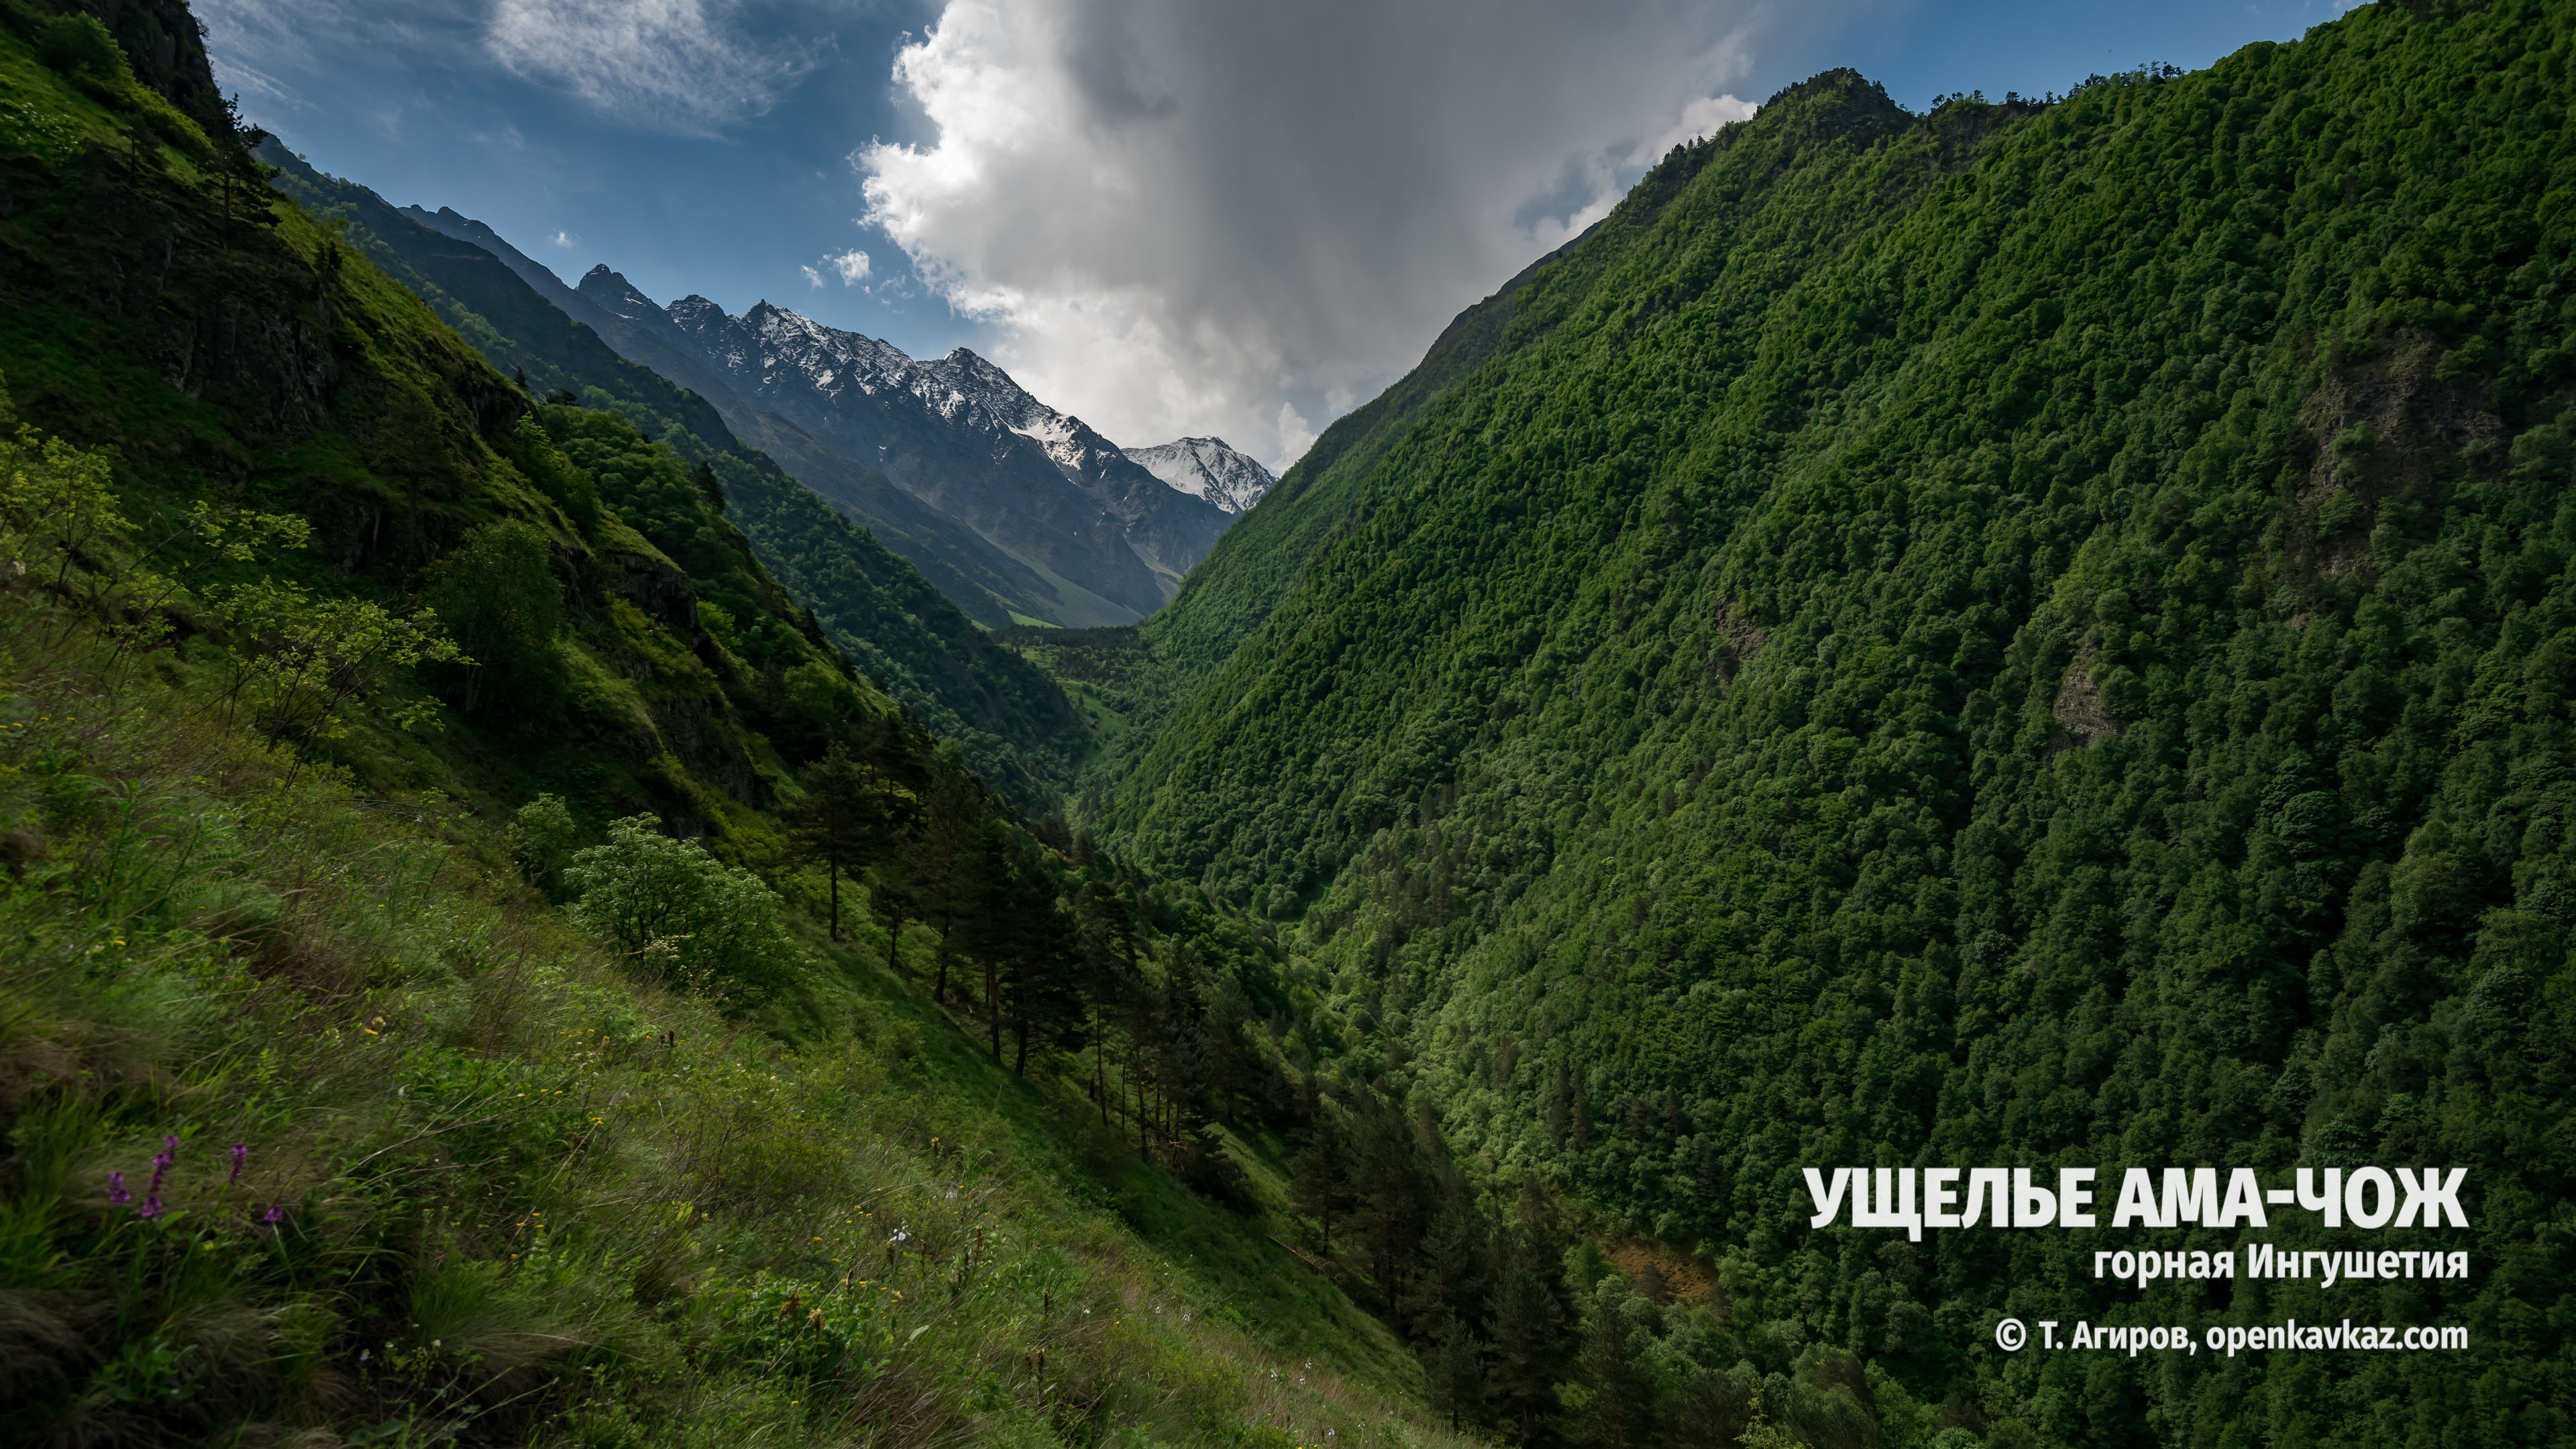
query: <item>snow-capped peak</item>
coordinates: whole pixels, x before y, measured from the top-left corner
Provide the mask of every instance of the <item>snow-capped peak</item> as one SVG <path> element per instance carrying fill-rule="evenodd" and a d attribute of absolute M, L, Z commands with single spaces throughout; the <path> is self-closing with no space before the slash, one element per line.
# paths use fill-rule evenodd
<path fill-rule="evenodd" d="M 1204 499 L 1231 515 L 1248 511 L 1277 479 L 1259 462 L 1213 437 L 1191 437 L 1156 446 L 1124 449 L 1126 456 L 1178 491 Z"/>

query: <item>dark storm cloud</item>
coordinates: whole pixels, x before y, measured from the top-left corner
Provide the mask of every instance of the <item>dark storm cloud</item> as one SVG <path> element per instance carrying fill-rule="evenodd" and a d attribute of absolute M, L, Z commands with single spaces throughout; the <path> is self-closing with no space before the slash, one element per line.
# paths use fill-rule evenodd
<path fill-rule="evenodd" d="M 1596 218 L 1663 148 L 1750 112 L 1727 94 L 1769 15 L 1757 5 L 1468 0 L 952 0 L 933 29 L 900 53 L 895 78 L 934 132 L 920 145 L 874 144 L 857 154 L 873 220 L 952 304 L 1003 329 L 1005 363 L 1037 392 L 1127 442 L 1212 431 L 1275 461 L 1294 455 L 1313 428 L 1410 364 L 1451 314 Z"/>

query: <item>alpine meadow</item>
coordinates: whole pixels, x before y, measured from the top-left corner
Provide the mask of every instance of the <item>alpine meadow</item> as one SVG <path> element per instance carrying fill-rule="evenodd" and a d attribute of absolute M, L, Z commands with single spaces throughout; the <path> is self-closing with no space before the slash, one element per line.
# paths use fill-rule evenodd
<path fill-rule="evenodd" d="M 2387 0 L 2195 71 L 2153 65 L 2040 98 L 1949 95 L 1917 113 L 1853 70 L 1828 70 L 1662 158 L 1603 220 L 1457 317 L 1409 376 L 1332 424 L 1280 478 L 1212 437 L 1121 450 L 962 348 L 933 364 L 777 308 L 609 310 L 610 270 L 569 289 L 481 224 L 317 171 L 225 101 L 185 0 L 0 0 L 0 1440 L 44 1446 L 926 1445 L 2482 1449 L 2576 1442 L 2576 137 L 2576 2 Z M 678 315 L 710 320 L 705 359 L 651 341 Z M 1154 585 L 1114 610 L 1083 605 L 1093 575 Z M 1009 460 L 1009 500 L 977 493 L 976 448 Z"/>

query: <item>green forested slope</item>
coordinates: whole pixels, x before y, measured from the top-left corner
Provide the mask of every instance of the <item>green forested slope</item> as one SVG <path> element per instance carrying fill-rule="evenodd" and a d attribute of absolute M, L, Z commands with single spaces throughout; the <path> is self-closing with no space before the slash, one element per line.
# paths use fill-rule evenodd
<path fill-rule="evenodd" d="M 323 175 L 271 142 L 260 153 L 280 170 L 276 184 L 315 217 L 344 225 L 346 239 L 415 293 L 484 355 L 537 394 L 571 393 L 593 408 L 614 409 L 690 463 L 708 463 L 722 484 L 724 510 L 769 567 L 812 609 L 825 636 L 941 737 L 955 742 L 980 774 L 1024 807 L 1040 810 L 1088 747 L 1088 734 L 1057 686 L 1014 653 L 997 647 L 914 567 L 789 476 L 763 452 L 736 439 L 712 404 L 618 354 L 480 247 L 443 235 L 396 210 L 363 186 Z"/>
<path fill-rule="evenodd" d="M 1517 1433 L 1688 1439 L 1692 1386 L 1742 1360 L 1809 1442 L 1919 1442 L 1944 1429 L 2015 1443 L 2541 1444 L 2576 1433 L 2566 1196 L 2576 1153 L 2572 740 L 2576 151 L 2565 128 L 2576 8 L 2367 6 L 2291 45 L 2255 45 L 2200 73 L 2115 77 L 2044 107 L 1955 102 L 1918 119 L 1848 73 L 1823 76 L 1664 163 L 1602 229 L 1528 284 L 1494 356 L 1416 411 L 1348 480 L 1266 499 L 1152 630 L 1167 641 L 1249 631 L 1099 798 L 1109 837 L 1296 927 L 1293 944 L 1382 1038 L 1338 1069 L 1435 1115 L 1471 1181 L 1569 1186 L 1609 1230 L 1702 1254 L 1725 1329 L 1679 1326 L 1577 1276 L 1557 1301 L 1577 1368 L 1547 1365 L 1526 1290 L 1460 1276 L 1437 1191 L 1338 1180 L 1320 1141 L 1312 1205 L 1367 1216 L 1381 1289 L 1416 1299 L 1426 1346 L 1469 1335 L 1487 1413 Z M 2468 1282 L 2111 1286 L 2089 1264 L 2122 1234 L 1809 1232 L 1801 1165 L 2312 1166 L 2438 1161 L 2471 1170 Z M 2465 1322 L 2465 1354 L 2002 1355 L 1990 1335 L 2002 1313 L 2103 1323 Z M 1218 605 L 1265 589 L 1252 538 L 1328 539 L 1267 614 Z"/>
<path fill-rule="evenodd" d="M 1292 589 L 1379 460 L 1423 405 L 1492 356 L 1516 312 L 1519 291 L 1553 257 L 1534 264 L 1483 301 L 1460 313 L 1435 341 L 1423 362 L 1387 391 L 1334 423 L 1263 497 L 1283 500 L 1266 514 L 1256 509 L 1228 529 L 1209 556 L 1226 562 L 1194 568 L 1181 587 L 1188 604 L 1159 611 L 1138 630 L 1158 665 L 1157 682 L 1185 693 L 1205 680 Z"/>
<path fill-rule="evenodd" d="M 1271 1236 L 1277 1136 L 1302 1120 L 1307 1047 L 1336 1029 L 1263 926 L 1020 815 L 838 653 L 721 509 L 725 482 L 614 410 L 534 401 L 332 228 L 268 190 L 241 134 L 179 111 L 91 16 L 0 0 L 0 1436 L 10 1445 L 957 1443 L 1448 1444 L 1398 1343 Z M 154 3 L 181 41 L 179 80 L 211 84 L 184 7 Z"/>

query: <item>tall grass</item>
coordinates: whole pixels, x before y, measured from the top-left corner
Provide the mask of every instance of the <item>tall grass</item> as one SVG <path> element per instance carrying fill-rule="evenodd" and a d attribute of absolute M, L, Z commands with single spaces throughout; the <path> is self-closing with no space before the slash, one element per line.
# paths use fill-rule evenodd
<path fill-rule="evenodd" d="M 61 600 L 18 588 L 0 604 L 0 1124 L 0 1437 L 14 1443 L 1144 1444 L 1357 1445 L 1448 1443 L 1418 1403 L 1343 1381 L 1268 1346 L 1205 1286 L 1067 1183 L 1071 1157 L 957 1087 L 903 1011 L 863 1010 L 793 1046 L 707 998 L 665 988 L 612 963 L 509 871 L 491 835 L 438 798 L 373 799 L 232 729 L 177 654 L 120 652 Z"/>

